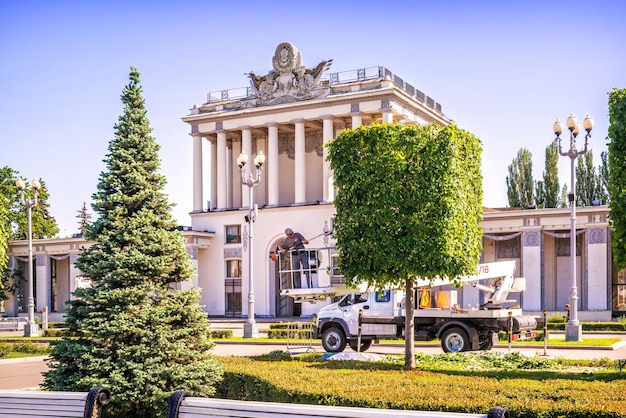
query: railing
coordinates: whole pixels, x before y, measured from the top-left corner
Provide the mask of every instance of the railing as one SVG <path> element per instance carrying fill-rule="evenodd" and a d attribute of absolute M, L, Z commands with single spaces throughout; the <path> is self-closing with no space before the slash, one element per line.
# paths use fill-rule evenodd
<path fill-rule="evenodd" d="M 430 107 L 431 107 L 442 113 L 442 106 L 432 98 L 405 81 L 384 66 L 377 66 L 339 72 L 329 73 L 321 78 L 321 85 L 328 85 L 332 87 L 337 85 L 363 81 L 388 78 L 405 91 Z M 252 99 L 256 97 L 251 87 L 240 87 L 236 88 L 211 92 L 207 94 L 207 104 L 211 104 L 239 100 Z"/>
<path fill-rule="evenodd" d="M 27 318 L 17 317 L 2 317 L 0 320 L 0 331 L 19 331 L 23 330 L 25 325 L 27 322 Z"/>
<path fill-rule="evenodd" d="M 319 248 L 308 248 L 302 251 L 294 250 L 283 253 L 279 252 L 275 254 L 280 283 L 280 289 L 314 288 L 329 287 L 337 283 L 342 281 L 336 263 L 336 251 L 334 247 L 323 247 Z"/>

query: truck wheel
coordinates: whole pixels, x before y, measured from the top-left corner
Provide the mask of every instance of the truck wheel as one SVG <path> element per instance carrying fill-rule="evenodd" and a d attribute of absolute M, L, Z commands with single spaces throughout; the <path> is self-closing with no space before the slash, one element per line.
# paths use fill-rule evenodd
<path fill-rule="evenodd" d="M 342 330 L 337 327 L 330 327 L 323 333 L 322 338 L 322 344 L 325 351 L 330 352 L 340 352 L 344 351 L 347 342 L 344 334 Z"/>
<path fill-rule="evenodd" d="M 441 339 L 441 345 L 444 352 L 457 352 L 468 351 L 470 348 L 470 342 L 466 332 L 461 328 L 457 327 L 453 327 L 445 331 Z"/>
<path fill-rule="evenodd" d="M 487 351 L 492 349 L 494 344 L 492 339 L 491 337 L 483 340 L 480 340 L 479 343 L 480 350 L 484 350 Z"/>
<path fill-rule="evenodd" d="M 486 335 L 479 335 L 479 346 L 480 350 L 487 350 L 485 351 L 491 350 L 498 340 L 498 334 L 493 332 L 491 332 Z"/>
<path fill-rule="evenodd" d="M 350 346 L 352 350 L 357 351 L 363 352 L 367 351 L 370 347 L 372 343 L 372 339 L 362 339 L 361 341 L 360 350 L 358 349 L 358 345 L 357 340 L 355 340 L 351 339 L 349 343 Z"/>

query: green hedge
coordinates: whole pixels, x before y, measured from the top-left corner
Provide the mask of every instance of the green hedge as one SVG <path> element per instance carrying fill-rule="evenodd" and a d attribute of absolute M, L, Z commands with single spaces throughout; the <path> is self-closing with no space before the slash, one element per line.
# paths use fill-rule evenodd
<path fill-rule="evenodd" d="M 0 357 L 5 357 L 11 352 L 25 353 L 30 354 L 49 354 L 49 345 L 47 344 L 36 343 L 26 342 L 17 342 L 15 343 L 0 343 Z"/>
<path fill-rule="evenodd" d="M 626 331 L 626 324 L 622 322 L 580 322 L 583 331 L 595 331 L 618 332 L 622 332 Z M 557 331 L 564 331 L 566 326 L 567 322 L 557 323 L 551 322 L 549 320 L 547 326 L 548 330 Z"/>
<path fill-rule="evenodd" d="M 214 339 L 225 339 L 232 338 L 233 336 L 233 331 L 231 330 L 211 330 L 211 338 Z"/>
<path fill-rule="evenodd" d="M 331 361 L 321 360 L 319 355 L 306 357 L 299 361 L 286 360 L 283 356 L 274 355 L 255 358 L 219 358 L 225 365 L 224 380 L 217 386 L 217 396 L 222 398 L 312 404 L 470 413 L 486 413 L 490 408 L 504 407 L 516 418 L 540 417 L 545 418 L 567 417 L 572 418 L 610 418 L 626 416 L 626 393 L 623 389 L 626 375 L 614 370 L 588 372 L 521 370 L 484 371 L 480 368 L 436 371 L 428 370 L 405 370 L 400 363 L 381 362 Z M 446 356 L 451 362 L 458 361 L 458 356 Z"/>

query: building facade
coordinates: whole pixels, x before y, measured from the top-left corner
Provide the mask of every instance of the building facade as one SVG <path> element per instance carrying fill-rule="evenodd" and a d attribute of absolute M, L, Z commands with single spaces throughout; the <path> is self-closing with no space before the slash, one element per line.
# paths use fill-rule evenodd
<path fill-rule="evenodd" d="M 318 253 L 320 265 L 315 278 L 319 287 L 340 284 L 342 279 L 337 273 L 333 237 L 325 232 L 331 230 L 335 211 L 333 179 L 324 145 L 346 129 L 376 123 L 420 124 L 450 124 L 440 104 L 383 66 L 336 73 L 330 71 L 331 59 L 311 67 L 303 66 L 301 55 L 294 45 L 285 42 L 278 45 L 271 59 L 271 68 L 265 75 L 249 74 L 250 87 L 208 94 L 206 103 L 194 106 L 182 120 L 189 125 L 193 151 L 193 194 L 190 227 L 182 231 L 197 274 L 191 284 L 202 288 L 202 303 L 210 317 L 248 317 L 246 299 L 250 293 L 250 268 L 252 264 L 255 314 L 262 317 L 310 316 L 321 307 L 280 295 L 281 283 L 277 262 L 268 256 L 284 237 L 285 228 L 290 227 L 310 241 L 308 248 Z M 526 277 L 527 286 L 519 301 L 525 311 L 539 313 L 544 309 L 551 312 L 564 311 L 571 287 L 569 271 L 569 209 L 493 210 L 485 208 L 482 224 L 484 232 L 483 262 L 516 260 L 518 276 Z M 607 319 L 626 310 L 626 276 L 616 271 L 611 260 L 609 210 L 605 205 L 578 209 L 577 228 L 577 269 L 580 319 Z M 81 247 L 90 244 L 81 238 L 36 240 L 34 244 L 36 310 L 40 313 L 45 305 L 52 314 L 62 315 L 73 290 L 87 282 L 73 265 Z M 264 153 L 266 158 L 258 185 L 254 187 L 251 202 L 248 186 L 242 184 L 237 158 L 242 152 L 251 157 Z M 27 260 L 27 241 L 15 241 L 9 246 L 10 265 L 15 269 L 24 268 Z M 27 312 L 22 291 L 5 303 L 5 316 Z M 482 295 L 474 288 L 459 292 L 458 301 L 464 305 L 480 303 Z M 249 254 L 249 213 L 251 206 L 259 208 L 254 225 L 254 252 Z"/>

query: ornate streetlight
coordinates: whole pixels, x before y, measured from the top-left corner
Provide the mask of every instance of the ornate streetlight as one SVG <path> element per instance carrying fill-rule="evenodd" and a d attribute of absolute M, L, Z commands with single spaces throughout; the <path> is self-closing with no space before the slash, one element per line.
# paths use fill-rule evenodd
<path fill-rule="evenodd" d="M 34 178 L 31 182 L 31 186 L 34 191 L 34 198 L 25 198 L 25 191 L 26 185 L 22 179 L 17 179 L 16 184 L 20 194 L 20 203 L 27 208 L 28 228 L 28 281 L 27 285 L 28 289 L 28 322 L 24 328 L 24 337 L 33 337 L 39 335 L 39 327 L 34 318 L 34 308 L 35 306 L 33 292 L 33 267 L 32 244 L 32 207 L 38 204 L 38 190 L 40 189 L 41 185 L 39 181 Z"/>
<path fill-rule="evenodd" d="M 559 144 L 559 152 L 561 156 L 569 156 L 571 163 L 571 190 L 568 196 L 571 210 L 570 243 L 570 270 L 571 280 L 569 320 L 566 326 L 566 341 L 582 341 L 582 327 L 578 320 L 578 301 L 576 271 L 576 214 L 575 161 L 578 156 L 586 154 L 588 150 L 588 140 L 591 136 L 590 133 L 593 127 L 593 120 L 588 114 L 583 122 L 583 126 L 586 131 L 584 147 L 581 151 L 576 148 L 576 138 L 580 131 L 580 127 L 577 120 L 571 113 L 566 122 L 568 128 L 570 132 L 570 148 L 566 152 L 562 151 L 560 134 L 563 132 L 563 124 L 559 119 L 553 124 L 553 129 Z"/>
<path fill-rule="evenodd" d="M 256 174 L 253 178 L 252 173 L 245 172 L 245 167 L 248 161 L 248 156 L 244 151 L 237 157 L 237 163 L 240 168 L 242 184 L 248 187 L 249 191 L 249 212 L 247 217 L 247 221 L 249 225 L 248 242 L 248 266 L 249 282 L 248 305 L 248 318 L 244 326 L 243 338 L 257 338 L 259 335 L 257 326 L 255 321 L 254 306 L 254 282 L 253 277 L 254 273 L 253 262 L 253 222 L 255 221 L 258 210 L 257 205 L 253 203 L 253 189 L 261 180 L 262 167 L 265 161 L 265 157 L 260 150 L 254 160 L 254 164 L 256 168 Z"/>

